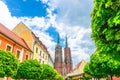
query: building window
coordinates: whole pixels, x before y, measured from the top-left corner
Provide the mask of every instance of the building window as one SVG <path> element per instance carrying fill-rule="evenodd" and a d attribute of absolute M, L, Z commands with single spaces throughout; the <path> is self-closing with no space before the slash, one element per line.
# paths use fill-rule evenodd
<path fill-rule="evenodd" d="M 8 45 L 7 44 L 6 51 L 12 51 L 12 46 Z"/>
<path fill-rule="evenodd" d="M 26 60 L 28 60 L 28 55 L 26 55 Z"/>
<path fill-rule="evenodd" d="M 40 57 L 42 52 L 43 51 L 40 51 Z"/>
<path fill-rule="evenodd" d="M 38 53 L 38 48 L 36 48 L 36 53 Z"/>
<path fill-rule="evenodd" d="M 2 42 L 0 39 L 0 46 Z"/>
<path fill-rule="evenodd" d="M 44 52 L 43 54 L 43 59 L 44 57 Z"/>
<path fill-rule="evenodd" d="M 17 49 L 17 54 L 16 55 L 19 60 L 20 55 L 20 51 L 18 50 Z"/>

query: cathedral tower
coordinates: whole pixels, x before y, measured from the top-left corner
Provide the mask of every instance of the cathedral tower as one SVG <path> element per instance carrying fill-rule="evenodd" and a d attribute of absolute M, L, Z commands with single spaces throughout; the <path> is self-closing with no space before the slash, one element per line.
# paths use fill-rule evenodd
<path fill-rule="evenodd" d="M 66 39 L 64 51 L 64 61 L 66 64 L 66 70 L 67 68 L 66 72 L 67 74 L 71 72 L 72 72 L 73 68 L 72 59 L 71 55 L 71 51 L 69 47 L 68 46 L 67 37 L 66 35 Z"/>
<path fill-rule="evenodd" d="M 59 72 L 57 73 L 62 74 L 62 47 L 60 46 L 60 42 L 59 35 L 58 33 L 58 37 L 57 44 L 55 50 L 55 57 L 54 68 Z"/>
<path fill-rule="evenodd" d="M 59 35 L 58 33 L 58 35 L 57 44 L 55 48 L 55 58 L 54 67 L 58 72 L 60 74 L 63 76 L 67 76 L 65 75 L 71 72 L 72 72 L 73 67 L 72 63 L 71 52 L 69 47 L 68 46 L 67 38 L 66 36 L 66 41 L 64 51 L 64 63 L 62 60 L 62 48 L 60 44 L 60 40 L 59 37 L 60 39 Z"/>

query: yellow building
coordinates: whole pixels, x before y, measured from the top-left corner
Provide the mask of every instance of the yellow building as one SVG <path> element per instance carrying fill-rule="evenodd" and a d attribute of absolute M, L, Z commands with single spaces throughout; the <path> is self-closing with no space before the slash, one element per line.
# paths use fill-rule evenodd
<path fill-rule="evenodd" d="M 36 36 L 23 22 L 20 22 L 12 31 L 18 35 L 19 37 L 23 38 L 29 47 L 33 52 L 32 58 L 35 59 L 37 59 L 40 63 L 45 64 L 49 63 L 48 62 L 48 54 L 49 54 L 46 47 L 39 39 L 40 38 Z"/>

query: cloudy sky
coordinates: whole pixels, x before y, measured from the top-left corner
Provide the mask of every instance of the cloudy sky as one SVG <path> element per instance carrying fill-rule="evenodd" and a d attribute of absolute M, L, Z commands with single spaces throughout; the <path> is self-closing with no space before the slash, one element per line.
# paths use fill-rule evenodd
<path fill-rule="evenodd" d="M 90 56 L 95 50 L 94 42 L 92 41 L 90 37 L 91 33 L 90 24 L 90 16 L 93 6 L 93 1 L 91 0 L 13 0 L 0 0 L 0 23 L 1 23 L 11 30 L 21 21 L 26 24 L 26 26 L 30 28 L 37 36 L 39 36 L 41 41 L 45 44 L 48 49 L 48 50 L 53 58 L 54 60 L 54 50 L 56 45 L 57 39 L 57 33 L 59 32 L 61 40 L 61 42 L 60 42 L 63 48 L 64 48 L 65 44 L 64 45 L 65 41 L 66 33 L 68 37 L 68 44 L 71 49 L 72 57 L 73 62 L 74 66 L 78 63 L 83 59 L 87 61 L 89 61 L 89 58 Z"/>

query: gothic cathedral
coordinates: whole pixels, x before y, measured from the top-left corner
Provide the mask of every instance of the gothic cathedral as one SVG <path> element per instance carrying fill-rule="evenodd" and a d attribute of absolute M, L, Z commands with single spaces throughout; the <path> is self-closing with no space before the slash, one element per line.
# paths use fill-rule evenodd
<path fill-rule="evenodd" d="M 69 47 L 68 48 L 67 36 L 66 39 L 64 51 L 64 60 L 63 62 L 62 55 L 62 48 L 60 44 L 60 38 L 58 33 L 58 38 L 56 47 L 55 48 L 55 54 L 54 67 L 58 72 L 60 74 L 63 76 L 67 76 L 65 75 L 71 72 L 72 72 L 73 68 L 72 60 L 71 55 L 71 51 Z"/>

